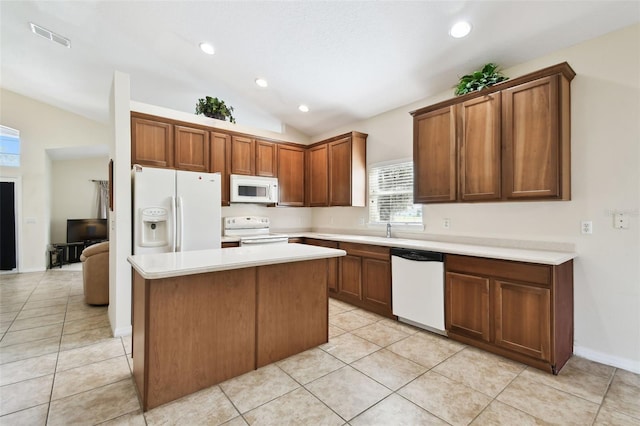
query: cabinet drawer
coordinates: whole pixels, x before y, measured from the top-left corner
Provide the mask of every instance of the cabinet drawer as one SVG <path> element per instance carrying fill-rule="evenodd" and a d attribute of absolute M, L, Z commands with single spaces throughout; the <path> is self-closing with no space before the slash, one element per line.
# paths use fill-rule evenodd
<path fill-rule="evenodd" d="M 453 255 L 446 255 L 445 262 L 445 266 L 447 271 L 463 272 L 486 276 L 526 282 L 544 285 L 551 285 L 552 279 L 552 267 L 548 265 L 543 265 L 519 262 L 474 257 Z"/>
<path fill-rule="evenodd" d="M 359 244 L 355 243 L 344 243 L 339 243 L 339 248 L 345 250 L 350 255 L 359 256 L 378 259 L 381 260 L 390 260 L 390 248 L 381 246 Z"/>
<path fill-rule="evenodd" d="M 305 238 L 304 240 L 305 244 L 317 246 L 337 249 L 338 247 L 338 242 L 332 241 L 323 240 L 319 239 Z"/>

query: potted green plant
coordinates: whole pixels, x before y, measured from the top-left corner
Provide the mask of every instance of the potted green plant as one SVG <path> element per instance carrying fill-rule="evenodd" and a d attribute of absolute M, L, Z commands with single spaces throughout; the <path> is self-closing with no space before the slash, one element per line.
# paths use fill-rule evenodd
<path fill-rule="evenodd" d="M 206 96 L 205 98 L 200 98 L 196 106 L 195 114 L 204 114 L 205 116 L 225 121 L 228 116 L 231 123 L 236 123 L 236 121 L 232 114 L 235 109 L 231 106 L 227 106 L 223 100 L 219 100 L 217 97 Z"/>
<path fill-rule="evenodd" d="M 471 74 L 465 75 L 460 78 L 460 80 L 455 89 L 455 95 L 460 96 L 472 92 L 481 90 L 508 79 L 508 77 L 504 76 L 498 69 L 497 65 L 493 63 L 488 63 L 480 70 L 475 71 Z"/>

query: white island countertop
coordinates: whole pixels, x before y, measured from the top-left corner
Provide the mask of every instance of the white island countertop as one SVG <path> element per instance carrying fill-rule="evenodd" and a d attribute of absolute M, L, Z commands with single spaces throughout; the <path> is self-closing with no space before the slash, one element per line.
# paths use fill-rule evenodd
<path fill-rule="evenodd" d="M 127 260 L 138 273 L 145 279 L 159 279 L 180 276 L 276 264 L 345 256 L 346 252 L 342 250 L 299 244 L 273 244 L 269 245 L 255 246 L 168 253 L 132 255 Z"/>

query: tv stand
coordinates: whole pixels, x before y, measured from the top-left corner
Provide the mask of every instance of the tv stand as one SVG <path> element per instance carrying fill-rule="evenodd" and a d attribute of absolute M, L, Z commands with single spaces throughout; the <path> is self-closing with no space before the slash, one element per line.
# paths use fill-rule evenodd
<path fill-rule="evenodd" d="M 80 262 L 80 257 L 84 249 L 90 246 L 107 240 L 87 240 L 87 241 L 68 243 L 54 243 L 50 245 L 49 252 L 49 269 L 56 267 L 62 267 L 62 265 L 67 264 Z"/>

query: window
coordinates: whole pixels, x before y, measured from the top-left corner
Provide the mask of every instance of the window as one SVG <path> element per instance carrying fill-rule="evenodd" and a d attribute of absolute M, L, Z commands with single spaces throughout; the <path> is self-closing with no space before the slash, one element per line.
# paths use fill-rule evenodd
<path fill-rule="evenodd" d="M 9 167 L 20 167 L 20 142 L 19 131 L 5 126 L 0 125 L 0 166 Z"/>
<path fill-rule="evenodd" d="M 372 166 L 369 171 L 369 223 L 417 223 L 422 224 L 422 206 L 413 202 L 413 161 L 403 161 L 390 164 Z"/>

